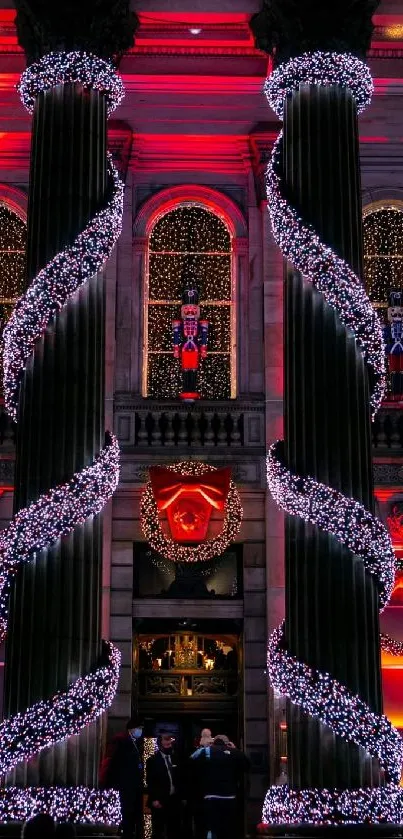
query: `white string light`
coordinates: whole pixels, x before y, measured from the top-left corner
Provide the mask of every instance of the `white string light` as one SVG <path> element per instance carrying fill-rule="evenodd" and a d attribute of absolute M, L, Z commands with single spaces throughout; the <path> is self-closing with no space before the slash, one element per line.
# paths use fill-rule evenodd
<path fill-rule="evenodd" d="M 0 643 L 4 639 L 7 629 L 8 603 L 11 580 L 21 562 L 32 559 L 35 553 L 53 544 L 58 539 L 66 535 L 88 518 L 99 513 L 116 489 L 119 478 L 119 449 L 117 439 L 108 433 L 105 447 L 91 465 L 76 473 L 70 481 L 53 489 L 42 495 L 28 507 L 20 510 L 13 518 L 9 526 L 0 533 Z"/>
<path fill-rule="evenodd" d="M 22 713 L 18 713 L 0 725 L 0 773 L 5 774 L 21 761 L 30 759 L 44 749 L 75 734 L 95 720 L 111 703 L 116 692 L 121 658 L 120 652 L 111 644 L 104 641 L 103 662 L 95 671 L 77 679 L 66 691 L 60 691 L 47 701 L 39 701 Z"/>
<path fill-rule="evenodd" d="M 403 742 L 399 733 L 387 718 L 372 711 L 366 703 L 327 673 L 319 671 L 299 661 L 285 649 L 284 627 L 283 623 L 271 634 L 268 650 L 268 671 L 273 688 L 299 706 L 311 716 L 318 718 L 338 736 L 363 748 L 371 756 L 378 759 L 388 778 L 397 784 L 400 778 L 403 755 Z"/>
<path fill-rule="evenodd" d="M 399 733 L 385 716 L 377 714 L 358 696 L 352 693 L 328 673 L 319 671 L 296 659 L 286 650 L 284 624 L 271 635 L 268 648 L 268 671 L 272 687 L 348 742 L 354 742 L 379 762 L 389 783 L 385 787 L 345 790 L 291 789 L 286 785 L 274 786 L 268 790 L 263 807 L 263 828 L 268 824 L 345 824 L 401 822 L 403 811 L 403 793 L 399 786 L 403 753 L 403 742 Z M 282 175 L 283 133 L 281 132 L 274 147 L 267 173 L 268 203 L 274 237 L 283 254 L 323 295 L 328 304 L 336 310 L 342 323 L 352 331 L 366 361 L 373 373 L 372 409 L 375 414 L 383 397 L 385 385 L 385 357 L 381 325 L 358 278 L 347 264 L 328 246 L 321 241 L 314 228 L 302 220 L 283 192 Z M 376 579 L 381 607 L 385 606 L 392 594 L 395 572 L 395 559 L 388 531 L 362 504 L 319 482 L 310 476 L 299 476 L 292 473 L 284 462 L 283 442 L 277 442 L 270 448 L 267 460 L 268 485 L 275 501 L 288 513 L 297 516 L 331 534 L 364 562 L 365 568 Z M 266 82 L 266 95 L 277 116 L 282 119 L 285 99 L 305 85 L 334 86 L 350 89 L 360 113 L 370 101 L 373 86 L 368 67 L 351 54 L 317 53 L 303 55 L 279 67 Z M 389 646 L 389 650 L 396 656 L 399 648 Z"/>
<path fill-rule="evenodd" d="M 70 52 L 51 52 L 44 56 L 37 62 L 28 67 L 22 75 L 17 88 L 23 104 L 29 112 L 33 113 L 37 97 L 42 93 L 50 90 L 59 85 L 79 83 L 85 88 L 97 90 L 105 96 L 108 110 L 108 117 L 116 109 L 123 99 L 125 94 L 124 85 L 121 78 L 115 71 L 111 63 L 92 54 L 75 51 Z"/>
<path fill-rule="evenodd" d="M 332 534 L 353 553 L 362 558 L 367 571 L 375 577 L 379 589 L 380 603 L 383 609 L 388 602 L 393 591 L 395 575 L 395 556 L 388 529 L 360 503 L 343 495 L 338 491 L 317 481 L 309 476 L 293 475 L 283 463 L 283 441 L 278 441 L 270 447 L 267 459 L 267 479 L 271 494 L 278 505 L 289 514 L 298 516 Z"/>
<path fill-rule="evenodd" d="M 5 401 L 8 412 L 16 419 L 21 377 L 36 343 L 57 313 L 82 284 L 100 270 L 109 256 L 121 230 L 123 210 L 123 185 L 109 155 L 108 157 L 109 190 L 107 203 L 88 223 L 72 244 L 57 254 L 34 279 L 27 291 L 19 300 L 4 331 L 3 345 Z M 119 477 L 119 450 L 116 438 L 107 433 L 106 444 L 94 461 L 77 473 L 66 483 L 49 490 L 28 507 L 18 512 L 8 527 L 0 535 L 0 636 L 4 637 L 7 627 L 7 603 L 11 578 L 21 562 L 30 560 L 36 552 L 52 545 L 90 517 L 99 513 L 116 488 Z M 101 660 L 92 672 L 75 680 L 67 688 L 4 721 L 0 726 L 0 774 L 6 774 L 21 761 L 30 759 L 44 749 L 75 734 L 95 720 L 111 703 L 116 692 L 120 665 L 120 652 L 111 644 L 104 641 Z M 60 819 L 116 825 L 121 820 L 117 791 L 76 788 L 22 789 L 9 787 L 0 791 L 0 821 L 28 818 L 41 809 Z M 110 63 L 91 55 L 73 52 L 50 54 L 28 68 L 22 76 L 19 88 L 23 102 L 31 112 L 39 94 L 61 84 L 79 83 L 88 89 L 96 89 L 105 95 L 109 114 L 123 98 L 123 84 Z"/>
<path fill-rule="evenodd" d="M 268 205 L 274 237 L 284 256 L 322 293 L 326 300 L 337 312 L 342 323 L 352 331 L 368 365 L 372 368 L 375 381 L 371 398 L 372 410 L 376 412 L 382 400 L 386 381 L 384 344 L 381 324 L 358 277 L 343 259 L 321 241 L 314 228 L 302 220 L 295 208 L 291 206 L 283 193 L 282 180 L 283 131 L 276 140 L 267 171 L 267 185 Z M 266 82 L 265 89 L 268 100 L 275 113 L 281 118 L 283 113 L 283 98 L 298 89 L 300 84 L 316 84 L 348 87 L 356 98 L 358 110 L 363 110 L 371 98 L 372 82 L 368 67 L 353 56 L 328 53 L 307 53 L 278 68 Z"/>
<path fill-rule="evenodd" d="M 13 821 L 18 822 L 23 822 L 39 813 L 47 813 L 57 820 L 62 822 L 66 821 L 99 824 L 114 826 L 120 821 L 120 806 L 118 793 L 114 790 L 101 790 L 84 787 L 10 787 L 2 788 L 0 796 L 0 823 Z"/>
<path fill-rule="evenodd" d="M 340 789 L 291 789 L 286 785 L 273 786 L 267 792 L 263 809 L 263 821 L 261 828 L 266 831 L 268 821 L 272 825 L 285 824 L 296 824 L 305 825 L 310 824 L 333 825 L 348 825 L 365 824 L 369 825 L 386 823 L 399 824 L 403 819 L 403 807 L 401 789 L 395 785 L 389 784 L 382 787 L 346 790 Z"/>

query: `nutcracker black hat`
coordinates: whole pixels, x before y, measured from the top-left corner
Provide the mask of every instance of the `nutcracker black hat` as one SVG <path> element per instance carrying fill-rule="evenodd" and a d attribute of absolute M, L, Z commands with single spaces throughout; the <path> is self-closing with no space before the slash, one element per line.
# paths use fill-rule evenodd
<path fill-rule="evenodd" d="M 199 300 L 199 296 L 198 291 L 195 284 L 193 285 L 188 284 L 184 289 L 182 297 L 182 302 L 185 304 L 193 304 L 197 305 Z"/>

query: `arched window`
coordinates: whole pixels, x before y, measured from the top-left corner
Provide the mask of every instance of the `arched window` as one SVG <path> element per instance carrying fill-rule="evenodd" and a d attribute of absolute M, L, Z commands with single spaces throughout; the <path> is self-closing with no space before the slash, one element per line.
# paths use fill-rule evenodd
<path fill-rule="evenodd" d="M 208 355 L 201 361 L 198 373 L 198 391 L 203 399 L 226 399 L 235 397 L 236 380 L 235 363 L 235 316 L 232 259 L 232 238 L 226 223 L 213 211 L 199 204 L 187 202 L 179 205 L 157 218 L 149 234 L 146 267 L 144 323 L 145 335 L 145 362 L 143 370 L 143 395 L 155 398 L 177 398 L 181 390 L 180 362 L 173 356 L 173 337 L 172 322 L 180 317 L 183 291 L 191 283 L 197 288 L 201 319 L 208 321 Z"/>
<path fill-rule="evenodd" d="M 20 216 L 5 205 L 0 203 L 0 336 L 18 298 L 24 290 L 25 272 L 26 238 L 26 225 Z M 2 390 L 2 366 L 0 362 L 0 393 Z"/>
<path fill-rule="evenodd" d="M 364 273 L 366 286 L 370 299 L 377 308 L 388 308 L 389 293 L 394 290 L 398 291 L 403 289 L 403 206 L 385 202 L 379 202 L 379 204 L 371 205 L 364 212 L 363 224 L 364 244 Z"/>

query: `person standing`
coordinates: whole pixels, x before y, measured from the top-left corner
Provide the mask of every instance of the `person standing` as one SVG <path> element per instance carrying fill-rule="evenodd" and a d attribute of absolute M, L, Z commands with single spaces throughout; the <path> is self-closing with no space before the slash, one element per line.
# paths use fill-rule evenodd
<path fill-rule="evenodd" d="M 238 800 L 243 791 L 245 778 L 249 770 L 249 762 L 245 755 L 233 745 L 225 735 L 220 735 L 214 738 L 212 745 L 203 749 L 193 759 L 200 769 L 200 781 L 204 796 L 204 809 L 206 830 L 216 839 L 225 839 L 237 835 Z"/>
<path fill-rule="evenodd" d="M 213 742 L 212 731 L 208 728 L 204 728 L 201 732 L 198 748 L 192 753 L 189 760 L 188 771 L 186 774 L 187 780 L 187 792 L 186 796 L 193 821 L 193 829 L 194 839 L 205 839 L 206 835 L 204 804 L 204 798 L 201 775 L 202 767 L 200 761 L 195 762 L 195 759 L 206 749 L 210 747 Z"/>
<path fill-rule="evenodd" d="M 174 739 L 169 732 L 162 732 L 157 739 L 158 750 L 147 759 L 146 770 L 148 797 L 148 806 L 151 810 L 152 828 L 152 839 L 162 839 L 165 830 L 168 839 L 178 839 L 181 831 L 180 788 L 179 768 L 172 750 Z"/>
<path fill-rule="evenodd" d="M 105 788 L 116 788 L 119 792 L 122 818 L 121 827 L 121 835 L 123 839 L 140 839 L 142 832 L 143 798 L 143 767 L 141 738 L 143 734 L 143 723 L 137 718 L 130 718 L 126 725 L 126 731 L 116 736 L 111 744 L 106 757 L 101 766 L 100 785 Z"/>

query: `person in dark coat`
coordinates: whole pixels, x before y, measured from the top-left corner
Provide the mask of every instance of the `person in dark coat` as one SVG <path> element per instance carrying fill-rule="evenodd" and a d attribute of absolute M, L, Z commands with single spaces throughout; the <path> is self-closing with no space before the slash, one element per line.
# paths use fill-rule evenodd
<path fill-rule="evenodd" d="M 204 797 L 205 824 L 207 831 L 211 832 L 215 839 L 225 839 L 237 835 L 238 800 L 243 791 L 244 780 L 249 770 L 249 762 L 245 755 L 232 744 L 225 735 L 214 737 L 213 744 L 202 749 L 199 753 L 194 755 L 193 759 L 200 769 L 200 782 Z"/>
<path fill-rule="evenodd" d="M 26 821 L 22 829 L 21 836 L 25 839 L 30 839 L 36 837 L 43 839 L 49 839 L 55 835 L 55 823 L 53 819 L 49 814 L 43 813 L 39 813 Z"/>
<path fill-rule="evenodd" d="M 116 736 L 110 745 L 106 757 L 101 765 L 100 780 L 100 786 L 104 788 L 116 788 L 119 792 L 122 816 L 121 829 L 121 834 L 124 839 L 139 839 L 142 833 L 143 797 L 143 765 L 141 740 L 143 732 L 143 724 L 138 718 L 130 718 L 127 723 L 125 732 Z"/>
<path fill-rule="evenodd" d="M 191 755 L 188 763 L 186 775 L 187 781 L 187 792 L 186 797 L 193 820 L 193 828 L 194 839 L 206 839 L 204 793 L 202 785 L 202 771 L 203 767 L 200 761 L 195 762 L 195 758 L 199 756 L 206 747 L 210 746 L 213 742 L 212 731 L 208 728 L 203 728 L 200 736 L 198 748 Z"/>
<path fill-rule="evenodd" d="M 157 739 L 158 751 L 147 760 L 146 769 L 148 800 L 148 806 L 151 810 L 152 828 L 152 839 L 162 839 L 165 830 L 168 839 L 178 839 L 181 829 L 180 788 L 179 768 L 172 750 L 174 739 L 168 732 L 162 732 Z"/>

